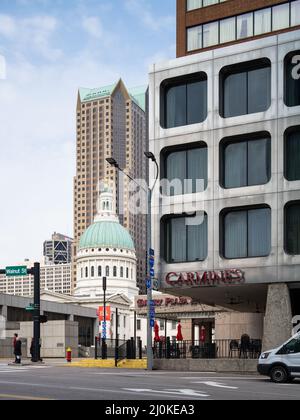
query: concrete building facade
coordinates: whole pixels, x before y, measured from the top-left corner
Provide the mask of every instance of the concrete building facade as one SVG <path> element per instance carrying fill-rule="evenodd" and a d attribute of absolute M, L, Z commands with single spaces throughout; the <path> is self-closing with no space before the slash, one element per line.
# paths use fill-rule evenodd
<path fill-rule="evenodd" d="M 72 249 L 73 239 L 61 234 L 55 232 L 52 236 L 51 239 L 44 242 L 43 250 L 43 254 L 48 264 L 67 264 L 71 263 L 72 259 Z"/>
<path fill-rule="evenodd" d="M 263 313 L 266 317 L 264 335 L 266 347 L 275 347 L 292 335 L 292 316 L 300 313 L 299 300 L 300 278 L 300 249 L 298 239 L 300 232 L 300 176 L 298 170 L 300 135 L 300 30 L 290 30 L 285 32 L 218 48 L 210 48 L 206 51 L 154 65 L 150 72 L 150 149 L 160 163 L 161 177 L 170 181 L 190 179 L 195 183 L 181 188 L 176 184 L 161 194 L 157 186 L 153 201 L 153 244 L 159 255 L 157 269 L 161 282 L 161 290 L 167 293 L 192 297 L 204 303 L 218 305 L 243 312 Z M 227 5 L 250 3 L 227 1 L 217 7 L 225 9 Z M 299 2 L 290 2 L 289 7 L 297 7 Z M 194 186 L 197 179 L 202 180 L 199 185 Z M 280 2 L 262 2 L 276 4 Z"/>

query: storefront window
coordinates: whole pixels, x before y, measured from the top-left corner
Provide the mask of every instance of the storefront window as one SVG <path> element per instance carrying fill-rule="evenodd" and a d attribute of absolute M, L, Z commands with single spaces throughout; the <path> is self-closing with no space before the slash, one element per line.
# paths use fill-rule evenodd
<path fill-rule="evenodd" d="M 234 210 L 226 213 L 224 217 L 224 257 L 227 259 L 250 258 L 257 257 L 265 257 L 269 255 L 271 251 L 271 208 L 253 208 L 255 209 L 239 210 Z"/>

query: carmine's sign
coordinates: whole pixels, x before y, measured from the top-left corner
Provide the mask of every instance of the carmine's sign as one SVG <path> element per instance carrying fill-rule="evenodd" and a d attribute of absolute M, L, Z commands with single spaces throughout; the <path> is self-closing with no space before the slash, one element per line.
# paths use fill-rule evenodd
<path fill-rule="evenodd" d="M 181 273 L 174 273 L 174 272 L 166 274 L 165 282 L 168 286 L 175 287 L 180 287 L 184 286 L 191 287 L 212 287 L 220 285 L 228 285 L 226 286 L 241 284 L 245 283 L 245 274 L 243 271 L 236 269 L 230 269 L 232 270 L 216 271 L 195 272 Z"/>

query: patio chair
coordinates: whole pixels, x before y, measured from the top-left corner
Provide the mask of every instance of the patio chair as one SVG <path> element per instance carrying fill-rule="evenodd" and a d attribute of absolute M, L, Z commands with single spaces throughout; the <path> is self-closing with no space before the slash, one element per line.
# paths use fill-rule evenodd
<path fill-rule="evenodd" d="M 245 334 L 241 336 L 240 354 L 240 358 L 249 358 L 249 354 L 251 350 L 251 341 L 249 335 Z"/>
<path fill-rule="evenodd" d="M 231 340 L 229 347 L 230 347 L 229 354 L 229 358 L 232 358 L 234 353 L 240 354 L 239 353 L 240 349 L 239 342 L 236 340 Z"/>

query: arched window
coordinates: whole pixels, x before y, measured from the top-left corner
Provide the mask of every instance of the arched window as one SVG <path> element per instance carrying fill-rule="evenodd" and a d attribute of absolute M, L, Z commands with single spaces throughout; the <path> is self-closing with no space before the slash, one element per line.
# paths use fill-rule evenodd
<path fill-rule="evenodd" d="M 93 265 L 91 268 L 91 277 L 94 277 L 95 275 L 95 269 Z"/>
<path fill-rule="evenodd" d="M 106 203 L 104 201 L 102 205 L 103 210 L 105 210 Z"/>
<path fill-rule="evenodd" d="M 117 268 L 115 265 L 113 268 L 113 276 L 116 277 L 117 277 Z"/>
<path fill-rule="evenodd" d="M 81 268 L 81 278 L 83 278 L 83 268 Z"/>
<path fill-rule="evenodd" d="M 110 270 L 109 266 L 106 266 L 106 276 L 109 277 L 110 275 Z"/>
<path fill-rule="evenodd" d="M 129 276 L 129 268 L 126 268 L 126 277 L 128 280 Z"/>
<path fill-rule="evenodd" d="M 124 269 L 122 266 L 120 269 L 120 277 L 123 278 L 124 276 Z"/>
<path fill-rule="evenodd" d="M 86 267 L 85 270 L 85 277 L 88 278 L 88 267 Z"/>
<path fill-rule="evenodd" d="M 98 277 L 101 277 L 102 275 L 102 267 L 100 266 L 98 266 Z"/>

